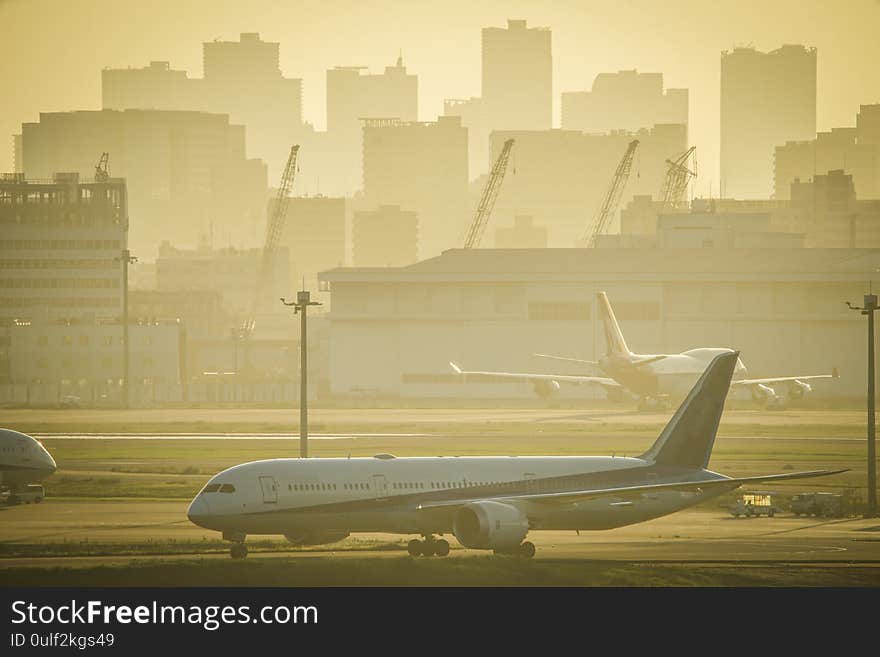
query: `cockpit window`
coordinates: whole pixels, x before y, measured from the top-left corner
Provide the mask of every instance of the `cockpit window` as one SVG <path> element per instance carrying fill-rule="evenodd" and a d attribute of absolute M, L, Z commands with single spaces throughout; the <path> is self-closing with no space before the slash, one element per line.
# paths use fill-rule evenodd
<path fill-rule="evenodd" d="M 235 488 L 234 485 L 230 484 L 221 484 L 219 490 L 220 493 L 231 493 L 235 492 Z"/>
<path fill-rule="evenodd" d="M 206 485 L 203 491 L 205 493 L 212 493 L 217 492 L 220 488 L 220 484 L 216 483 L 212 483 L 214 484 L 210 484 Z"/>

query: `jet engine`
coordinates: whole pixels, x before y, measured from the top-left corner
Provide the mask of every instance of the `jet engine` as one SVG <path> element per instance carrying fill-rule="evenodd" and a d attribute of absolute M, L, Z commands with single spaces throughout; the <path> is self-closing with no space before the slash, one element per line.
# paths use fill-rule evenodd
<path fill-rule="evenodd" d="M 532 381 L 535 392 L 541 399 L 550 399 L 556 396 L 560 390 L 561 386 L 557 381 L 553 380 L 538 379 Z"/>
<path fill-rule="evenodd" d="M 349 532 L 317 531 L 313 532 L 289 533 L 284 535 L 287 540 L 294 545 L 300 546 L 319 545 L 338 542 L 349 536 Z"/>
<path fill-rule="evenodd" d="M 760 401 L 771 402 L 780 399 L 774 389 L 767 385 L 758 383 L 751 386 L 751 391 L 753 400 Z"/>
<path fill-rule="evenodd" d="M 454 518 L 453 532 L 458 541 L 467 548 L 490 549 L 501 551 L 512 550 L 519 546 L 529 531 L 529 521 L 520 510 L 511 505 L 492 501 L 483 501 L 468 504 L 459 509 Z"/>
<path fill-rule="evenodd" d="M 802 399 L 807 393 L 812 392 L 812 388 L 810 384 L 799 380 L 795 380 L 789 383 L 789 396 L 793 399 Z"/>

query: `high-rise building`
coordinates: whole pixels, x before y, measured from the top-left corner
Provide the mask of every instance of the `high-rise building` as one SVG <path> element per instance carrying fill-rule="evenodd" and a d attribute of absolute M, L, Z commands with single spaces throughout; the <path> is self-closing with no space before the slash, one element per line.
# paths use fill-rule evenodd
<path fill-rule="evenodd" d="M 468 129 L 468 157 L 469 174 L 472 180 L 489 171 L 489 135 L 491 131 L 486 111 L 486 104 L 482 98 L 476 97 L 468 99 L 445 99 L 444 104 L 444 116 L 455 116 L 460 117 L 462 125 Z"/>
<path fill-rule="evenodd" d="M 7 174 L 0 178 L 0 324 L 15 319 L 34 321 L 68 318 L 119 318 L 122 308 L 122 267 L 119 259 L 125 246 L 128 221 L 125 179 L 114 178 L 107 181 L 81 180 L 76 173 L 59 174 L 47 180 L 28 181 L 20 174 Z"/>
<path fill-rule="evenodd" d="M 284 77 L 279 67 L 279 43 L 262 41 L 257 33 L 241 33 L 239 41 L 211 41 L 203 44 L 204 78 L 189 78 L 185 71 L 172 70 L 168 62 L 157 61 L 144 68 L 106 69 L 102 72 L 102 105 L 104 109 L 138 109 L 193 110 L 229 114 L 231 121 L 247 127 L 247 155 L 265 160 L 269 165 L 274 179 L 280 175 L 291 144 L 298 140 L 303 130 L 302 109 L 302 83 L 300 79 Z"/>
<path fill-rule="evenodd" d="M 528 28 L 525 20 L 508 20 L 507 28 L 487 27 L 482 29 L 482 97 L 486 105 L 486 112 L 491 130 L 545 130 L 552 127 L 552 72 L 551 31 L 547 28 Z"/>
<path fill-rule="evenodd" d="M 416 262 L 418 251 L 418 220 L 415 212 L 403 210 L 398 206 L 385 205 L 371 211 L 354 211 L 352 222 L 353 226 L 352 233 L 353 263 L 355 267 L 372 267 L 377 266 L 388 267 L 405 266 Z"/>
<path fill-rule="evenodd" d="M 468 218 L 468 154 L 467 129 L 462 127 L 460 117 L 441 117 L 435 122 L 423 123 L 373 119 L 365 121 L 363 153 L 364 171 L 364 201 L 368 207 L 395 205 L 417 213 L 419 220 L 419 257 L 426 257 L 457 245 L 463 240 Z"/>
<path fill-rule="evenodd" d="M 151 61 L 147 67 L 118 69 L 106 68 L 102 70 L 102 108 L 107 109 L 130 109 L 201 110 L 204 104 L 201 98 L 201 80 L 190 79 L 186 71 L 172 69 L 168 61 Z"/>
<path fill-rule="evenodd" d="M 810 141 L 790 141 L 776 147 L 774 166 L 774 199 L 789 199 L 794 180 L 809 180 L 818 173 L 840 169 L 851 175 L 856 194 L 863 199 L 880 199 L 880 104 L 874 105 L 862 105 L 856 120 L 856 127 L 834 128 L 829 132 L 820 132 Z"/>
<path fill-rule="evenodd" d="M 809 140 L 816 135 L 816 49 L 797 45 L 785 45 L 766 54 L 751 48 L 738 48 L 721 53 L 721 196 L 733 198 L 769 198 L 773 191 L 773 160 L 775 147 L 788 141 Z"/>
<path fill-rule="evenodd" d="M 326 71 L 327 130 L 321 145 L 321 152 L 311 155 L 307 153 L 308 161 L 319 169 L 321 191 L 351 196 L 359 189 L 362 181 L 362 137 L 363 119 L 396 119 L 408 122 L 416 121 L 418 117 L 418 77 L 408 72 L 400 56 L 394 66 L 387 66 L 382 74 L 370 74 L 364 66 L 341 66 Z"/>
<path fill-rule="evenodd" d="M 290 260 L 290 278 L 285 296 L 293 296 L 296 290 L 302 289 L 303 279 L 308 290 L 317 291 L 317 275 L 321 271 L 346 265 L 346 199 L 339 197 L 316 196 L 312 197 L 294 197 L 288 200 L 286 219 L 280 243 L 287 247 Z M 273 212 L 274 201 L 269 204 L 269 213 Z"/>
<path fill-rule="evenodd" d="M 591 91 L 562 92 L 562 129 L 589 132 L 608 132 L 621 129 L 633 131 L 659 124 L 688 124 L 688 90 L 677 88 L 663 89 L 663 73 L 639 73 L 635 70 L 623 70 L 616 73 L 602 73 L 596 76 Z"/>
<path fill-rule="evenodd" d="M 395 118 L 405 121 L 416 121 L 418 109 L 418 76 L 408 72 L 400 56 L 394 66 L 387 66 L 382 74 L 371 74 L 363 67 L 337 67 L 327 71 L 327 131 L 357 137 L 361 132 L 361 118 Z"/>
<path fill-rule="evenodd" d="M 253 245 L 261 242 L 267 188 L 265 163 L 246 159 L 244 126 L 230 124 L 227 115 L 185 111 L 141 110 L 102 110 L 49 113 L 41 113 L 39 122 L 22 124 L 22 163 L 25 174 L 31 178 L 49 179 L 55 171 L 77 172 L 84 177 L 91 177 L 102 152 L 109 152 L 109 166 L 113 175 L 127 178 L 130 225 L 129 243 L 132 250 L 141 258 L 152 259 L 161 241 L 166 240 L 178 245 L 194 248 L 201 235 L 212 235 L 220 244 Z"/>

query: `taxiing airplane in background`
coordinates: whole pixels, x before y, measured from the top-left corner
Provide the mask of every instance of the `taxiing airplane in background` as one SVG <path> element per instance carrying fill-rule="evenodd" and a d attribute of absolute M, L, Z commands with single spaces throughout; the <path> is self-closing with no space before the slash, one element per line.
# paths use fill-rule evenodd
<path fill-rule="evenodd" d="M 9 429 L 0 429 L 0 489 L 7 493 L 6 504 L 17 504 L 23 502 L 41 502 L 44 496 L 43 488 L 36 483 L 54 473 L 57 467 L 53 458 L 39 441 L 25 434 Z"/>
<path fill-rule="evenodd" d="M 464 547 L 532 557 L 536 547 L 525 538 L 533 530 L 602 530 L 633 524 L 672 513 L 748 484 L 819 476 L 844 472 L 826 470 L 737 478 L 730 478 L 707 469 L 731 378 L 739 361 L 737 351 L 716 355 L 650 449 L 637 458 L 582 456 L 395 457 L 388 454 L 357 458 L 271 459 L 242 464 L 223 471 L 212 478 L 191 502 L 187 517 L 198 526 L 222 532 L 223 538 L 232 542 L 232 558 L 246 557 L 246 535 L 282 534 L 296 544 L 338 541 L 354 532 L 379 532 L 421 535 L 408 543 L 411 556 L 447 555 L 450 543 L 434 535 L 452 533 Z"/>
<path fill-rule="evenodd" d="M 597 299 L 606 341 L 606 355 L 598 361 L 593 361 L 542 354 L 534 354 L 539 357 L 590 366 L 599 369 L 605 376 L 522 373 L 495 371 L 465 371 L 456 362 L 449 362 L 454 372 L 469 379 L 484 377 L 518 379 L 532 382 L 538 395 L 547 397 L 559 390 L 561 384 L 594 384 L 605 388 L 612 399 L 628 393 L 638 400 L 640 409 L 647 409 L 652 402 L 668 403 L 669 399 L 683 397 L 713 359 L 719 355 L 732 352 L 727 348 L 698 348 L 675 354 L 636 354 L 630 350 L 621 331 L 605 292 L 598 292 Z M 812 390 L 809 380 L 839 378 L 836 369 L 830 374 L 749 378 L 743 360 L 737 359 L 731 387 L 748 389 L 753 399 L 762 401 L 769 406 L 780 406 L 788 399 L 799 399 Z M 773 386 L 785 386 L 785 394 L 780 395 Z"/>

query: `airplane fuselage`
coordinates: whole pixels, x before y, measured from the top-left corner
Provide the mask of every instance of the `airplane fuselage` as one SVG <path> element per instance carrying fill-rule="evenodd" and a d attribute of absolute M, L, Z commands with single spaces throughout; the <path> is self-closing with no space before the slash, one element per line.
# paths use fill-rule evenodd
<path fill-rule="evenodd" d="M 24 488 L 29 484 L 43 480 L 56 471 L 56 464 L 52 457 L 38 441 L 28 435 L 8 429 L 0 429 L 0 487 L 9 489 L 13 492 Z"/>
<path fill-rule="evenodd" d="M 724 478 L 707 470 L 687 470 L 653 464 L 637 458 L 617 457 L 439 457 L 400 458 L 381 456 L 372 458 L 278 459 L 251 462 L 234 467 L 215 475 L 193 501 L 188 512 L 190 519 L 200 526 L 230 534 L 278 534 L 378 532 L 413 534 L 445 533 L 452 531 L 456 506 L 434 508 L 432 504 L 469 500 L 496 501 L 514 506 L 527 517 L 530 529 L 607 529 L 635 523 L 672 513 L 721 493 L 664 491 L 631 499 L 625 497 L 558 504 L 515 499 L 520 496 L 596 487 Z"/>
<path fill-rule="evenodd" d="M 608 355 L 599 361 L 599 366 L 606 375 L 614 379 L 638 396 L 657 399 L 666 397 L 677 398 L 685 396 L 702 374 L 709 362 L 718 355 L 732 351 L 725 348 L 699 348 L 677 354 L 654 355 L 644 354 L 634 354 L 630 355 L 616 354 Z M 747 371 L 742 361 L 738 359 L 734 373 L 734 380 L 745 377 Z"/>

